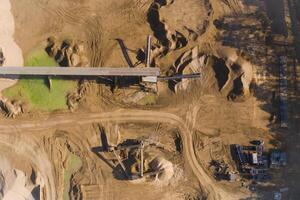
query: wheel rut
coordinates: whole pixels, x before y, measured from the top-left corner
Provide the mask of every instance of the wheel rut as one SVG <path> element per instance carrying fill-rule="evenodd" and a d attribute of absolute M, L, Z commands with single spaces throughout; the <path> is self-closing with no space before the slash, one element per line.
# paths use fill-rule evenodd
<path fill-rule="evenodd" d="M 118 111 L 106 113 L 92 113 L 70 114 L 58 114 L 45 119 L 35 120 L 22 120 L 17 123 L 13 120 L 5 120 L 5 122 L 0 122 L 0 126 L 1 134 L 9 134 L 13 131 L 21 132 L 36 131 L 40 132 L 46 129 L 64 127 L 71 127 L 75 124 L 82 125 L 91 123 L 102 122 L 156 122 L 172 124 L 180 129 L 181 135 L 183 142 L 183 151 L 185 160 L 190 166 L 193 172 L 199 181 L 201 185 L 203 192 L 207 195 L 207 199 L 239 199 L 240 195 L 237 193 L 233 194 L 229 193 L 218 186 L 211 177 L 208 176 L 198 161 L 195 155 L 192 138 L 193 132 L 187 125 L 183 119 L 176 115 L 169 113 L 156 111 L 134 110 L 118 110 Z"/>

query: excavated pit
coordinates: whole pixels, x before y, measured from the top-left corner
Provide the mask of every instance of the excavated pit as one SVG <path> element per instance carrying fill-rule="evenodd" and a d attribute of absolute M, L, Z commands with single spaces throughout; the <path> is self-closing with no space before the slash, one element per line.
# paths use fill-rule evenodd
<path fill-rule="evenodd" d="M 166 36 L 167 32 L 167 31 L 165 28 L 165 24 L 160 21 L 160 19 L 159 8 L 167 4 L 166 3 L 165 1 L 159 1 L 157 0 L 151 5 L 148 12 L 147 17 L 148 22 L 155 36 L 163 46 L 168 46 L 169 44 L 169 42 Z"/>
<path fill-rule="evenodd" d="M 234 79 L 233 84 L 233 88 L 228 95 L 228 99 L 233 100 L 233 101 L 237 99 L 236 98 L 244 95 L 243 85 L 242 80 L 242 75 L 238 77 L 239 78 Z"/>
<path fill-rule="evenodd" d="M 213 63 L 212 67 L 215 73 L 215 77 L 218 83 L 219 90 L 221 91 L 224 86 L 227 82 L 229 78 L 229 75 L 230 71 L 226 64 L 224 60 L 216 57 L 213 58 L 214 62 L 214 65 Z"/>
<path fill-rule="evenodd" d="M 165 7 L 171 5 L 175 2 L 173 0 L 169 1 L 163 0 L 155 0 L 151 5 L 148 11 L 147 16 L 147 20 L 153 33 L 159 44 L 157 44 L 154 48 L 153 53 L 154 55 L 152 59 L 159 56 L 163 56 L 170 52 L 171 51 L 183 48 L 183 47 L 187 46 L 188 42 L 187 38 L 179 31 L 175 29 L 177 27 L 169 27 L 164 18 L 161 17 L 160 10 Z"/>

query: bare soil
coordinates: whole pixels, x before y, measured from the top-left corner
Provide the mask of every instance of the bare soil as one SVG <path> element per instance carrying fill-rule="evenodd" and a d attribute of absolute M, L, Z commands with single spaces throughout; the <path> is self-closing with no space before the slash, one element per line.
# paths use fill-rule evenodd
<path fill-rule="evenodd" d="M 189 88 L 175 93 L 168 82 L 158 83 L 159 92 L 156 105 L 137 105 L 133 103 L 125 103 L 124 99 L 133 96 L 138 90 L 136 86 L 118 88 L 112 91 L 111 86 L 98 80 L 90 80 L 81 85 L 82 98 L 78 109 L 73 113 L 66 111 L 59 111 L 52 113 L 37 112 L 25 113 L 15 119 L 0 118 L 0 153 L 10 160 L 11 168 L 23 170 L 28 181 L 34 173 L 41 186 L 41 193 L 46 200 L 62 199 L 66 195 L 73 199 L 182 199 L 186 200 L 203 199 L 219 200 L 255 198 L 270 199 L 277 188 L 288 185 L 292 190 L 291 198 L 297 196 L 297 170 L 298 165 L 296 137 L 289 136 L 283 141 L 282 134 L 270 120 L 274 109 L 271 105 L 271 94 L 277 87 L 276 52 L 270 50 L 274 47 L 267 47 L 264 40 L 266 29 L 256 11 L 262 9 L 264 13 L 268 14 L 259 1 L 227 0 L 175 0 L 171 1 L 149 0 L 112 0 L 108 1 L 82 0 L 33 0 L 25 1 L 11 0 L 15 23 L 15 39 L 26 57 L 33 48 L 44 43 L 48 37 L 53 36 L 61 40 L 69 39 L 82 42 L 88 49 L 87 54 L 93 67 L 127 67 L 133 63 L 142 68 L 141 60 L 138 55 L 139 50 L 143 51 L 147 35 L 154 35 L 153 51 L 157 54 L 153 59 L 151 64 L 159 67 L 164 75 L 172 74 L 177 70 L 186 73 L 192 71 L 194 63 L 200 63 L 202 55 L 210 61 L 203 66 L 201 81 L 188 82 Z M 263 139 L 267 149 L 286 147 L 288 153 L 294 161 L 289 169 L 275 173 L 277 177 L 269 183 L 273 187 L 263 187 L 257 191 L 252 192 L 241 184 L 244 180 L 232 183 L 216 180 L 210 170 L 209 164 L 213 160 L 223 160 L 235 171 L 235 164 L 231 158 L 229 145 L 234 144 L 246 144 L 255 139 Z M 159 185 L 152 182 L 134 182 L 123 180 L 101 152 L 95 151 L 103 146 L 100 139 L 101 128 L 106 130 L 110 143 L 116 144 L 127 139 L 152 138 L 165 146 L 164 150 L 151 149 L 149 155 L 159 155 L 173 163 L 175 174 L 166 185 Z M 297 132 L 298 94 L 294 90 L 291 110 L 291 132 Z M 233 100 L 229 94 L 241 92 L 244 96 Z M 116 137 L 115 127 L 119 127 L 120 137 Z M 272 26 L 276 26 L 282 22 L 279 18 Z M 124 58 L 124 49 L 128 52 L 128 58 Z M 260 74 L 268 74 L 262 81 Z M 255 81 L 256 87 L 251 86 Z M 286 144 L 294 144 L 290 147 Z"/>

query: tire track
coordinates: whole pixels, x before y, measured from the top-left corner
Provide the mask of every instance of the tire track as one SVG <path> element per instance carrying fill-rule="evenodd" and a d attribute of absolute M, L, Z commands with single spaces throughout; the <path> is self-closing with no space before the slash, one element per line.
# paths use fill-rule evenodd
<path fill-rule="evenodd" d="M 140 122 L 154 122 L 167 123 L 176 126 L 180 129 L 182 140 L 183 138 L 184 156 L 185 160 L 188 162 L 193 172 L 199 181 L 203 190 L 208 199 L 215 200 L 224 199 L 228 200 L 233 199 L 240 199 L 241 195 L 240 193 L 235 193 L 233 194 L 226 191 L 217 185 L 212 178 L 207 175 L 205 171 L 199 163 L 195 155 L 192 138 L 192 130 L 189 129 L 183 119 L 173 114 L 164 112 L 139 110 L 118 110 L 118 111 L 106 113 L 91 113 L 75 114 L 58 114 L 43 120 L 20 120 L 16 125 L 16 122 L 12 120 L 6 120 L 6 122 L 0 122 L 0 129 L 2 133 L 11 133 L 12 128 L 18 131 L 38 131 L 42 132 L 44 129 L 57 128 L 61 126 L 66 127 L 73 127 L 75 124 L 80 125 L 98 122 L 125 122 L 129 121 Z"/>

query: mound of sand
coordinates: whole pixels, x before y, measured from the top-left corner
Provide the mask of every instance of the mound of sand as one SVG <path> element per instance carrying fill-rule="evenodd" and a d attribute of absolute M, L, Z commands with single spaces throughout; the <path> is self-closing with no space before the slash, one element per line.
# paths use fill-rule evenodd
<path fill-rule="evenodd" d="M 159 184 L 160 185 L 168 185 L 170 181 L 174 174 L 174 169 L 173 164 L 169 161 L 163 158 L 159 157 L 158 157 L 149 163 L 151 169 L 152 169 L 155 171 L 159 171 L 155 179 L 155 183 Z"/>
<path fill-rule="evenodd" d="M 1 0 L 0 3 L 1 4 L 0 9 L 0 47 L 2 48 L 5 58 L 4 66 L 23 66 L 23 58 L 22 51 L 18 45 L 16 43 L 13 36 L 14 36 L 15 32 L 15 27 L 14 18 L 11 12 L 11 4 L 9 0 Z M 4 89 L 9 87 L 16 83 L 16 80 L 12 79 L 0 79 L 0 91 L 4 90 Z"/>
<path fill-rule="evenodd" d="M 20 170 L 14 169 L 12 167 L 9 161 L 4 157 L 0 157 L 1 162 L 0 163 L 0 199 L 5 200 L 34 200 L 32 193 L 33 186 L 31 186 L 26 183 L 26 179 L 27 179 L 24 172 Z"/>
<path fill-rule="evenodd" d="M 212 91 L 215 90 L 226 96 L 231 96 L 234 92 L 234 95 L 239 96 L 248 97 L 250 93 L 250 85 L 253 79 L 253 65 L 238 55 L 236 50 L 231 48 L 219 47 L 214 54 L 206 54 L 202 53 L 199 47 L 196 47 L 186 52 L 176 61 L 171 69 L 173 73 L 180 74 L 200 73 L 201 77 L 198 81 L 200 82 L 200 86 L 204 89 Z M 175 82 L 175 92 L 182 90 L 187 90 L 194 82 L 194 80 L 188 79 L 185 79 Z"/>
<path fill-rule="evenodd" d="M 34 199 L 31 193 L 31 190 L 27 189 L 26 186 L 26 178 L 25 173 L 19 170 L 13 170 L 14 174 L 13 174 L 15 179 L 13 184 L 11 188 L 9 188 L 7 192 L 4 195 L 3 200 L 34 200 Z"/>

